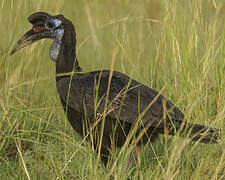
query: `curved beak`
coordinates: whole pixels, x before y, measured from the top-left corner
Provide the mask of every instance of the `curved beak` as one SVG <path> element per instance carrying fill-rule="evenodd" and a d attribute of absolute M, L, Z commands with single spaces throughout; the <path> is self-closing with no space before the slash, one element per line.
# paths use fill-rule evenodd
<path fill-rule="evenodd" d="M 32 29 L 30 30 L 23 35 L 17 42 L 14 46 L 10 54 L 11 55 L 12 55 L 21 49 L 27 46 L 28 45 L 33 43 L 41 39 L 46 38 L 50 35 L 50 32 L 46 30 L 44 30 L 40 32 L 36 32 Z"/>

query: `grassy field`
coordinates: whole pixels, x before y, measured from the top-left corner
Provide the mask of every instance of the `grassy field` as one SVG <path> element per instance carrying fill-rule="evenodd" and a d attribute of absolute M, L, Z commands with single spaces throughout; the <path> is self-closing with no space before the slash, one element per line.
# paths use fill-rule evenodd
<path fill-rule="evenodd" d="M 39 179 L 91 179 L 110 179 L 112 173 L 117 180 L 130 178 L 143 180 L 147 179 L 225 179 L 225 147 L 224 143 L 225 121 L 225 6 L 224 0 L 123 0 L 106 1 L 94 0 L 59 0 L 51 1 L 41 0 L 37 1 L 31 0 L 0 0 L 0 7 L 0 146 L 0 179 Z M 80 64 L 85 72 L 102 69 L 115 69 L 159 91 L 163 88 L 163 94 L 182 110 L 189 122 L 203 124 L 221 129 L 222 139 L 218 145 L 208 145 L 191 142 L 187 139 L 163 136 L 155 143 L 143 147 L 141 163 L 134 169 L 124 169 L 124 158 L 119 159 L 118 166 L 113 169 L 98 165 L 96 154 L 92 151 L 90 145 L 81 139 L 72 129 L 64 115 L 56 89 L 55 82 L 55 66 L 48 56 L 51 40 L 43 40 L 24 49 L 13 56 L 8 56 L 13 44 L 31 27 L 26 18 L 35 11 L 45 11 L 51 14 L 63 14 L 74 23 L 77 34 L 77 53 Z"/>

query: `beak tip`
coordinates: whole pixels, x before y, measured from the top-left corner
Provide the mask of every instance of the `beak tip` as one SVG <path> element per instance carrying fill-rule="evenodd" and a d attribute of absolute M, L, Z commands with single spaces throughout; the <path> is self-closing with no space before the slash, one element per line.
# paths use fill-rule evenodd
<path fill-rule="evenodd" d="M 10 55 L 13 55 L 14 54 L 21 49 L 30 44 L 36 41 L 42 39 L 37 36 L 40 34 L 35 33 L 32 28 L 31 30 L 25 33 L 17 42 L 14 46 L 10 53 Z"/>
<path fill-rule="evenodd" d="M 16 53 L 16 52 L 24 47 L 22 41 L 19 40 L 14 46 L 10 53 L 10 55 L 12 55 Z"/>

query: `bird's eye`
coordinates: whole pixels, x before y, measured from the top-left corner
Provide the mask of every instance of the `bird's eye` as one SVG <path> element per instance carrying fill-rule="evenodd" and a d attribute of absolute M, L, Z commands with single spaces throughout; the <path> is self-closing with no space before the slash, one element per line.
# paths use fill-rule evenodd
<path fill-rule="evenodd" d="M 53 29 L 55 28 L 55 24 L 52 22 L 47 22 L 46 26 L 48 27 L 46 28 Z"/>
<path fill-rule="evenodd" d="M 57 19 L 48 19 L 45 25 L 46 28 L 50 30 L 54 30 L 59 27 L 62 23 L 62 21 Z"/>

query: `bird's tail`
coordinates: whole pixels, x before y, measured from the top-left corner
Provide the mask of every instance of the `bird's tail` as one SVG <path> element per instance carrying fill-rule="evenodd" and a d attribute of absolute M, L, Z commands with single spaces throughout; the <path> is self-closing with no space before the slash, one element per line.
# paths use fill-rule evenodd
<path fill-rule="evenodd" d="M 220 134 L 218 129 L 208 127 L 203 125 L 187 123 L 188 122 L 176 121 L 172 126 L 169 122 L 166 126 L 166 128 L 159 128 L 158 126 L 155 130 L 155 132 L 157 132 L 161 134 L 164 134 L 166 129 L 167 133 L 170 135 L 174 135 L 176 131 L 177 132 L 180 132 L 181 136 L 185 136 L 189 137 L 194 141 L 198 141 L 202 143 L 211 144 L 216 144 L 220 138 Z"/>
<path fill-rule="evenodd" d="M 199 142 L 208 144 L 208 143 L 212 144 L 216 144 L 220 138 L 220 134 L 218 129 L 212 128 L 203 125 L 187 123 L 184 126 L 185 131 L 193 141 L 199 141 Z M 183 131 L 184 130 L 180 131 L 183 132 Z"/>

